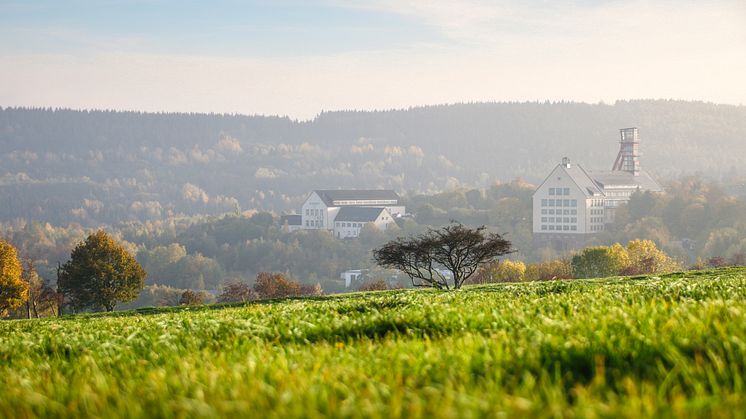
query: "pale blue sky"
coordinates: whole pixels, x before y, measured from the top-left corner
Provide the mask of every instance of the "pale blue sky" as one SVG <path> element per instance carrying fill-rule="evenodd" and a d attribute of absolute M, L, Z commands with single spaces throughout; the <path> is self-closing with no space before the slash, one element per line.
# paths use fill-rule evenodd
<path fill-rule="evenodd" d="M 180 111 L 201 111 L 280 114 L 309 119 L 323 109 L 371 109 L 463 101 L 498 100 L 551 100 L 608 101 L 631 98 L 680 98 L 739 104 L 746 101 L 746 2 L 741 0 L 681 1 L 665 0 L 596 1 L 586 0 L 544 1 L 430 0 L 312 0 L 236 1 L 99 0 L 37 1 L 0 0 L 0 106 L 51 106 Z"/>

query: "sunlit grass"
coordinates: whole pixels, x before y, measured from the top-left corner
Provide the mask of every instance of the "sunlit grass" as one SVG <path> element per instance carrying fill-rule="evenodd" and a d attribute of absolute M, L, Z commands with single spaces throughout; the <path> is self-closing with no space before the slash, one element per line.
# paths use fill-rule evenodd
<path fill-rule="evenodd" d="M 644 278 L 490 285 L 449 292 L 414 290 L 366 293 L 309 300 L 292 300 L 248 304 L 244 306 L 153 310 L 120 314 L 0 323 L 0 416 L 108 417 L 243 416 L 276 417 L 367 416 L 372 417 L 542 415 L 593 417 L 598 416 L 701 415 L 736 416 L 746 408 L 746 269 L 726 269 Z"/>

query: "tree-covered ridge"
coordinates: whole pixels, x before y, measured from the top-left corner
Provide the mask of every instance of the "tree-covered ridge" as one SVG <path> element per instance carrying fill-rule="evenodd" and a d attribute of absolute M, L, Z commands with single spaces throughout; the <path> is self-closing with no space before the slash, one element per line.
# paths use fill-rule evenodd
<path fill-rule="evenodd" d="M 181 114 L 0 108 L 0 196 L 0 220 L 23 218 L 62 224 L 78 222 L 91 227 L 123 221 L 157 220 L 180 215 L 211 214 L 250 209 L 283 211 L 297 208 L 310 190 L 321 188 L 393 188 L 400 192 L 431 193 L 459 187 L 486 187 L 495 180 L 521 177 L 536 184 L 565 155 L 589 168 L 608 169 L 616 156 L 618 128 L 637 125 L 642 136 L 643 166 L 659 178 L 697 172 L 712 176 L 745 174 L 739 158 L 746 153 L 746 107 L 677 101 L 629 101 L 611 105 L 572 103 L 482 103 L 434 106 L 378 112 L 325 112 L 309 122 L 275 117 L 205 114 Z"/>

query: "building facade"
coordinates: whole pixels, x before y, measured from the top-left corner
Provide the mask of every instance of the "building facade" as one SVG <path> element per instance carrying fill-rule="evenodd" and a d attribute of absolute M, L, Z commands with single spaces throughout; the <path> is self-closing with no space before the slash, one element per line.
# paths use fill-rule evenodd
<path fill-rule="evenodd" d="M 533 226 L 534 246 L 539 247 L 551 247 L 560 251 L 582 248 L 592 236 L 605 230 L 607 224 L 613 222 L 616 209 L 622 204 L 628 201 L 633 193 L 637 191 L 663 192 L 663 188 L 646 172 L 641 169 L 639 159 L 639 140 L 637 128 L 626 128 L 621 130 L 620 150 L 611 171 L 586 171 L 582 166 L 571 163 L 568 158 L 563 158 L 561 163 L 557 165 L 535 192 L 533 196 Z"/>
<path fill-rule="evenodd" d="M 316 190 L 311 193 L 302 206 L 300 217 L 300 228 L 308 230 L 326 230 L 332 232 L 335 237 L 342 238 L 358 237 L 362 228 L 366 223 L 371 223 L 381 230 L 385 230 L 387 226 L 394 222 L 394 218 L 405 214 L 405 208 L 401 203 L 399 196 L 392 190 Z"/>

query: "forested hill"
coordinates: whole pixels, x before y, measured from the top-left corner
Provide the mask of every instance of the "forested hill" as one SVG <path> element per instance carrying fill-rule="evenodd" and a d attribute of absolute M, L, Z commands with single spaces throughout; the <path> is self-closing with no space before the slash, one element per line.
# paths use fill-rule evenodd
<path fill-rule="evenodd" d="M 631 126 L 640 127 L 644 167 L 661 177 L 698 172 L 715 176 L 746 172 L 741 160 L 746 153 L 746 107 L 682 101 L 630 101 L 612 105 L 572 103 L 482 103 L 434 106 L 379 112 L 324 112 L 312 121 L 294 121 L 289 118 L 208 114 L 181 114 L 0 108 L 0 222 L 21 218 L 62 223 L 76 221 L 86 225 L 161 218 L 179 214 L 215 213 L 256 208 L 281 211 L 297 208 L 309 190 L 319 188 L 387 187 L 402 191 L 432 192 L 460 185 L 484 186 L 494 181 L 520 177 L 538 182 L 564 155 L 588 168 L 610 168 L 616 154 L 619 128 Z"/>

